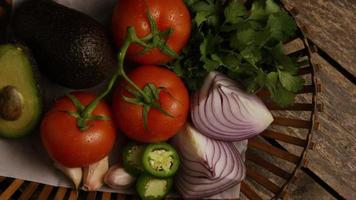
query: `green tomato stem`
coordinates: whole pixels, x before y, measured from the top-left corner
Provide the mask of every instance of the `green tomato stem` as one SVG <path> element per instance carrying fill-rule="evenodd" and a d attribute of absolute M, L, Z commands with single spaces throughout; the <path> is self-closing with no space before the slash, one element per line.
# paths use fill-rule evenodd
<path fill-rule="evenodd" d="M 130 85 L 139 93 L 145 104 L 152 104 L 153 101 L 151 97 L 147 94 L 128 77 L 124 69 L 124 62 L 127 51 L 132 42 L 142 46 L 147 50 L 158 47 L 165 53 L 174 57 L 178 55 L 163 42 L 163 37 L 169 36 L 174 30 L 171 28 L 164 32 L 160 32 L 157 27 L 157 25 L 152 16 L 148 12 L 148 17 L 151 27 L 151 33 L 141 38 L 137 37 L 134 27 L 129 27 L 127 30 L 127 35 L 121 48 L 118 54 L 118 66 L 117 70 L 110 80 L 104 92 L 99 95 L 84 108 L 80 107 L 77 108 L 78 110 L 79 117 L 77 117 L 77 126 L 83 131 L 88 128 L 87 121 L 92 119 L 91 115 L 93 111 L 101 100 L 110 92 L 119 76 L 122 76 L 127 82 Z M 153 105 L 162 111 L 161 112 L 168 113 L 163 111 L 160 107 L 161 106 Z"/>
<path fill-rule="evenodd" d="M 116 80 L 120 75 L 137 91 L 142 95 L 147 102 L 149 101 L 149 97 L 143 92 L 141 88 L 134 83 L 127 75 L 124 69 L 124 62 L 127 51 L 129 47 L 132 43 L 136 43 L 141 45 L 144 46 L 148 45 L 138 38 L 133 27 L 129 27 L 127 31 L 127 35 L 121 48 L 118 54 L 118 68 L 115 74 L 111 78 L 105 91 L 95 98 L 90 104 L 86 106 L 81 115 L 84 119 L 88 118 L 96 107 L 99 102 L 110 92 Z"/>

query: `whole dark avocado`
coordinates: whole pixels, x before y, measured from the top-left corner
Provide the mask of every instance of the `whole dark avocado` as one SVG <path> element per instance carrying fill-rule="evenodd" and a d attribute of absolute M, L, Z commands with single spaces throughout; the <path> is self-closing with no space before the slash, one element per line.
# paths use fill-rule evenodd
<path fill-rule="evenodd" d="M 90 17 L 80 12 L 49 0 L 28 0 L 21 4 L 16 10 L 12 19 L 12 25 L 15 35 L 24 41 L 32 50 L 41 70 L 52 80 L 64 86 L 74 89 L 82 89 L 91 87 L 98 84 L 110 76 L 114 70 L 116 63 L 112 47 L 106 34 L 103 27 L 96 21 Z"/>

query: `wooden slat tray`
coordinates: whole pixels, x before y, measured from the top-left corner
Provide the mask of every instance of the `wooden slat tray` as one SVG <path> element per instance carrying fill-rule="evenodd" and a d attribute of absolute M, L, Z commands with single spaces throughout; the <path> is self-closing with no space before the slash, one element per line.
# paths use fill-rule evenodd
<path fill-rule="evenodd" d="M 244 198 L 256 200 L 265 199 L 267 193 L 269 198 L 273 199 L 284 198 L 289 184 L 296 179 L 296 174 L 301 167 L 307 164 L 305 157 L 306 151 L 314 146 L 310 141 L 314 130 L 318 129 L 318 124 L 316 121 L 316 113 L 323 110 L 323 105 L 317 103 L 317 94 L 322 89 L 315 78 L 315 74 L 318 69 L 310 60 L 314 48 L 308 42 L 303 33 L 305 29 L 299 26 L 300 30 L 297 38 L 293 38 L 284 45 L 286 53 L 295 55 L 307 61 L 307 65 L 300 69 L 298 73 L 305 79 L 306 84 L 296 97 L 301 96 L 304 102 L 297 102 L 292 106 L 285 108 L 281 108 L 274 104 L 264 100 L 267 106 L 272 112 L 275 119 L 272 125 L 260 135 L 249 140 L 249 144 L 246 157 L 247 171 L 247 178 L 241 183 L 241 191 Z M 65 199 L 86 199 L 90 200 L 99 199 L 105 200 L 114 199 L 120 200 L 127 199 L 138 199 L 138 197 L 104 192 L 95 192 L 75 191 L 71 189 L 46 185 L 15 179 L 0 177 L 0 200 L 15 199 L 23 200 L 28 199 L 54 199 L 58 200 Z M 0 27 L 6 23 L 6 12 L 9 12 L 11 1 L 8 0 L 0 2 Z M 305 133 L 303 137 L 292 134 L 291 129 L 303 129 Z M 300 118 L 287 118 L 289 112 L 297 112 Z M 269 94 L 265 91 L 261 91 L 259 94 L 263 100 Z M 293 8 L 286 8 L 293 16 L 297 14 Z M 266 191 L 262 198 L 260 190 Z M 0 31 L 0 37 L 4 37 L 2 32 L 3 28 Z"/>

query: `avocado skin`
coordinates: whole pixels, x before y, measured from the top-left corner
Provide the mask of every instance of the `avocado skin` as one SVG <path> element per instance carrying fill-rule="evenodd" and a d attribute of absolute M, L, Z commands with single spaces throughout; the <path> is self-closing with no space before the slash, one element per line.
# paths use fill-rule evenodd
<path fill-rule="evenodd" d="M 12 21 L 13 28 L 16 36 L 22 39 L 32 50 L 41 70 L 53 80 L 61 85 L 74 89 L 82 89 L 94 86 L 106 79 L 114 70 L 116 62 L 114 58 L 113 51 L 103 27 L 93 19 L 86 15 L 75 10 L 66 7 L 49 0 L 29 0 L 20 5 L 14 14 Z"/>

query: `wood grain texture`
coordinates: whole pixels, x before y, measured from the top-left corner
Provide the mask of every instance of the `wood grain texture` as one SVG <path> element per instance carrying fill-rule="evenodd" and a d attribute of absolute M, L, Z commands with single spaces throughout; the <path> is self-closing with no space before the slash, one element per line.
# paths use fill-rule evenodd
<path fill-rule="evenodd" d="M 313 54 L 313 62 L 321 65 L 320 69 L 316 76 L 317 76 L 324 89 L 318 95 L 318 100 L 324 104 L 324 111 L 318 114 L 318 121 L 320 125 L 320 131 L 314 132 L 312 140 L 315 144 L 314 150 L 307 151 L 307 156 L 308 162 L 306 167 L 312 171 L 322 180 L 342 196 L 347 199 L 356 199 L 356 122 L 355 118 L 356 114 L 356 87 L 347 79 L 331 66 L 317 54 Z M 306 134 L 304 130 L 287 127 L 279 127 L 278 131 L 303 139 Z M 280 112 L 286 118 L 304 118 L 309 115 L 304 112 L 290 112 Z M 290 152 L 295 154 L 299 151 L 295 146 L 286 145 L 284 142 L 278 142 Z M 303 95 L 298 95 L 297 101 L 305 102 L 310 97 Z"/>
<path fill-rule="evenodd" d="M 7 200 L 11 198 L 11 197 L 16 191 L 24 182 L 23 180 L 15 179 L 14 179 L 10 185 L 0 194 L 0 200 Z"/>
<path fill-rule="evenodd" d="M 282 0 L 286 4 L 295 7 L 298 13 L 296 19 L 299 24 L 306 27 L 306 35 L 318 46 L 339 63 L 352 74 L 356 77 L 356 25 L 356 0 Z"/>
<path fill-rule="evenodd" d="M 304 172 L 300 172 L 300 176 L 298 180 L 289 186 L 287 197 L 287 199 L 294 200 L 310 200 L 314 199 L 329 200 L 334 200 L 335 198 L 326 191 L 319 185 L 310 177 L 305 173 Z"/>
<path fill-rule="evenodd" d="M 70 194 L 69 195 L 68 200 L 76 200 L 78 197 L 78 192 L 74 190 L 71 190 Z"/>
<path fill-rule="evenodd" d="M 63 198 L 64 198 L 67 191 L 67 188 L 59 187 L 57 190 L 56 194 L 54 198 L 54 200 L 63 200 Z"/>
<path fill-rule="evenodd" d="M 40 183 L 32 182 L 28 184 L 25 189 L 22 193 L 20 197 L 19 196 L 19 200 L 25 200 L 30 199 L 30 198 L 37 188 L 38 188 L 39 184 Z"/>
<path fill-rule="evenodd" d="M 312 60 L 321 63 L 322 68 L 317 76 L 325 87 L 324 91 L 320 93 L 319 97 L 320 101 L 324 102 L 324 112 L 318 115 L 321 126 L 319 133 L 314 134 L 313 141 L 316 143 L 315 150 L 310 152 L 307 157 L 310 161 L 307 167 L 320 177 L 340 194 L 347 199 L 356 199 L 356 119 L 356 86 L 340 74 L 320 57 L 316 55 Z"/>
<path fill-rule="evenodd" d="M 53 189 L 53 186 L 48 185 L 44 185 L 44 187 L 42 189 L 41 193 L 39 195 L 38 200 L 47 200 L 51 193 Z"/>

